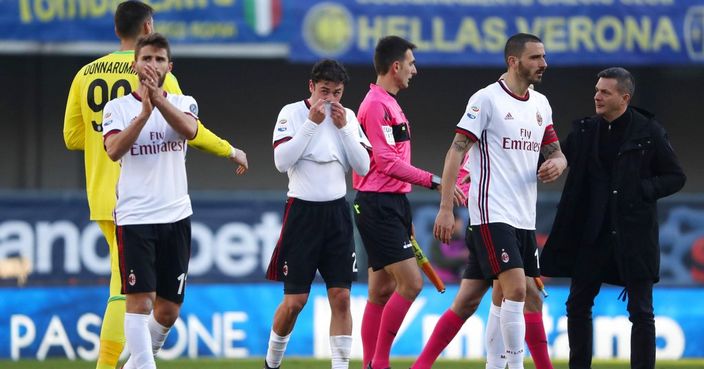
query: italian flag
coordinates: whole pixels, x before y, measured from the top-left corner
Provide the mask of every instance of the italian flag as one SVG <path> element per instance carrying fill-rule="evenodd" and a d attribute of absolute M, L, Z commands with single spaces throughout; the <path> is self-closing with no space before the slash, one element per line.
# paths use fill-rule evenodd
<path fill-rule="evenodd" d="M 245 21 L 254 29 L 256 34 L 260 36 L 267 36 L 280 24 L 282 16 L 281 0 L 244 0 Z"/>

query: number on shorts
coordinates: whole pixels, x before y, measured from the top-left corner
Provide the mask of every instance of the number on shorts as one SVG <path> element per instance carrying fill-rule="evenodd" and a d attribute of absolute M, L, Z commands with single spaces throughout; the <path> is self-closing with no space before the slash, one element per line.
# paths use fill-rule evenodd
<path fill-rule="evenodd" d="M 179 281 L 179 286 L 177 294 L 180 295 L 183 293 L 184 288 L 187 277 L 188 276 L 184 273 L 183 273 L 177 278 Z"/>
<path fill-rule="evenodd" d="M 353 260 L 352 269 L 353 272 L 355 273 L 359 272 L 358 271 L 356 256 L 356 252 L 353 252 L 352 255 Z"/>
<path fill-rule="evenodd" d="M 540 269 L 539 262 L 539 252 L 537 248 L 536 247 L 535 253 L 537 268 Z"/>

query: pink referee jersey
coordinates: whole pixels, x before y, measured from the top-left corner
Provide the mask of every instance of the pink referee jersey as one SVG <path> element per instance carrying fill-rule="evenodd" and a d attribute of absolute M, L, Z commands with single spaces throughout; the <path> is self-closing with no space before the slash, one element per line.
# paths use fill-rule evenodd
<path fill-rule="evenodd" d="M 372 154 L 369 171 L 364 177 L 353 173 L 353 189 L 364 192 L 399 193 L 407 193 L 411 191 L 411 185 L 416 184 L 427 188 L 431 187 L 432 174 L 411 165 L 411 137 L 410 126 L 401 108 L 394 97 L 377 84 L 370 84 L 370 89 L 359 108 L 358 119 L 372 146 Z"/>

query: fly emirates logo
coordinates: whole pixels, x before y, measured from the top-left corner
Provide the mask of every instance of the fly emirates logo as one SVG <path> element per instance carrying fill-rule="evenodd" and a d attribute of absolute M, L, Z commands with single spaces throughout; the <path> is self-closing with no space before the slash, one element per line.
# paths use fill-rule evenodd
<path fill-rule="evenodd" d="M 173 141 L 164 141 L 165 136 L 164 132 L 149 132 L 149 136 L 152 143 L 150 144 L 136 144 L 131 147 L 130 152 L 131 156 L 154 155 L 165 152 L 171 152 L 184 151 L 185 145 L 185 140 Z"/>
<path fill-rule="evenodd" d="M 531 140 L 532 135 L 532 131 L 527 129 L 521 128 L 519 132 L 519 138 L 506 137 L 502 137 L 502 148 L 505 150 L 511 150 L 528 151 L 539 152 L 541 147 L 541 143 L 536 141 Z"/>

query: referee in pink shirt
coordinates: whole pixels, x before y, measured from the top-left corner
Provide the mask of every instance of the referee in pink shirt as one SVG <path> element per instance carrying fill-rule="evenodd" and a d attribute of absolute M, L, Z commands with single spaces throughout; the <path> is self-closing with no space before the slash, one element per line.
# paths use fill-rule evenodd
<path fill-rule="evenodd" d="M 411 208 L 406 196 L 411 190 L 412 184 L 439 191 L 441 178 L 411 164 L 411 131 L 409 122 L 395 98 L 400 90 L 408 88 L 410 80 L 417 74 L 413 52 L 415 45 L 397 36 L 388 36 L 380 40 L 375 49 L 374 63 L 377 77 L 359 108 L 358 119 L 372 146 L 372 154 L 369 171 L 364 177 L 353 173 L 353 186 L 358 192 L 354 202 L 355 221 L 368 255 L 368 299 L 362 322 L 363 364 L 366 368 L 381 369 L 389 368 L 389 356 L 392 343 L 410 306 L 420 292 L 423 282 L 411 247 L 412 221 Z M 458 203 L 465 201 L 461 191 L 456 187 L 455 198 Z"/>

